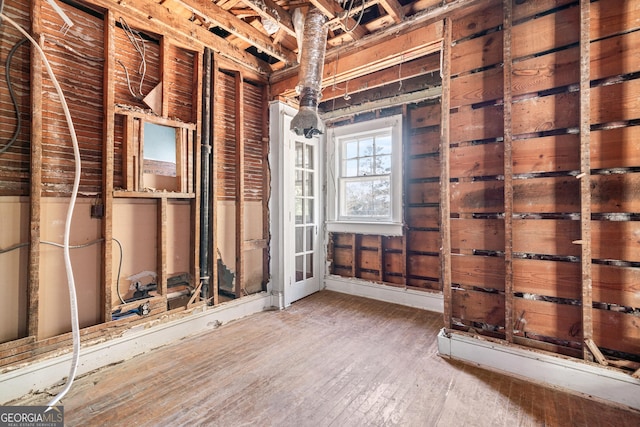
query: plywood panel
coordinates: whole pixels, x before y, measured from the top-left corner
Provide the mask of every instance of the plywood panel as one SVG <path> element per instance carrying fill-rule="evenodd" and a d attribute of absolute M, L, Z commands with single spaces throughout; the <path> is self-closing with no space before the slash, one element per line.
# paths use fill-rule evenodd
<path fill-rule="evenodd" d="M 503 143 L 494 143 L 461 147 L 455 147 L 450 150 L 450 173 L 452 178 L 459 177 L 482 176 L 488 176 L 499 175 L 503 173 L 504 169 L 503 151 L 504 147 Z"/>
<path fill-rule="evenodd" d="M 579 48 L 572 48 L 535 57 L 514 63 L 512 70 L 512 89 L 513 95 L 522 95 L 575 84 L 579 81 Z"/>
<path fill-rule="evenodd" d="M 512 32 L 512 54 L 515 59 L 538 53 L 544 52 L 574 43 L 578 41 L 580 32 L 579 8 L 573 8 L 566 9 L 528 21 L 513 27 Z"/>
<path fill-rule="evenodd" d="M 476 182 L 455 182 L 450 184 L 450 206 L 451 212 L 462 213 L 495 213 L 504 211 L 504 181 L 478 181 Z"/>
<path fill-rule="evenodd" d="M 505 267 L 504 258 L 500 257 L 457 255 L 453 254 L 451 258 L 452 272 L 452 282 L 464 287 L 475 286 L 489 289 L 504 290 L 505 280 Z"/>
<path fill-rule="evenodd" d="M 483 36 L 464 41 L 453 46 L 451 50 L 451 74 L 454 76 L 463 72 L 485 67 L 502 62 L 502 51 L 503 35 L 501 31 L 497 31 Z"/>
<path fill-rule="evenodd" d="M 580 225 L 579 221 L 566 220 L 555 220 L 547 219 L 543 220 L 525 219 L 513 219 L 513 248 L 514 252 L 567 256 L 580 256 L 580 246 L 571 242 L 580 239 Z"/>
<path fill-rule="evenodd" d="M 512 122 L 514 135 L 523 134 L 575 127 L 578 125 L 579 105 L 579 98 L 577 93 L 564 93 L 562 94 L 528 99 L 513 104 L 513 113 Z"/>
<path fill-rule="evenodd" d="M 515 259 L 513 262 L 514 286 L 514 292 L 520 292 L 525 293 L 571 299 L 581 299 L 581 271 L 579 263 L 540 260 L 520 259 Z"/>
<path fill-rule="evenodd" d="M 574 341 L 580 341 L 582 332 L 581 319 L 581 307 L 576 305 L 557 304 L 552 302 L 522 299 L 523 298 L 514 298 L 515 329 L 523 331 L 527 334 L 533 334 L 556 338 L 563 340 Z"/>
<path fill-rule="evenodd" d="M 486 323 L 490 325 L 501 326 L 505 326 L 504 303 L 504 295 L 493 293 L 489 293 L 473 291 L 466 291 L 455 289 L 452 292 L 452 317 L 467 321 Z"/>
<path fill-rule="evenodd" d="M 640 307 L 640 268 L 592 264 L 592 271 L 593 301 L 615 304 L 630 307 Z"/>
<path fill-rule="evenodd" d="M 472 250 L 472 249 L 483 250 L 490 250 L 499 251 L 504 250 L 504 221 L 497 219 L 451 219 L 451 242 L 452 248 Z"/>
<path fill-rule="evenodd" d="M 528 179 L 513 180 L 513 194 L 514 212 L 521 213 L 571 213 L 580 211 L 580 195 L 579 180 L 572 176 L 565 177 L 538 178 Z"/>
<path fill-rule="evenodd" d="M 545 137 L 517 140 L 513 141 L 513 170 L 514 174 L 521 174 L 539 172 L 550 172 L 579 170 L 579 136 L 576 134 L 566 134 Z M 597 132 L 592 132 L 592 144 L 594 139 L 593 135 Z"/>
<path fill-rule="evenodd" d="M 466 141 L 482 140 L 503 137 L 503 106 L 490 106 L 476 109 L 466 109 L 450 115 L 451 126 L 450 131 L 450 143 Z"/>

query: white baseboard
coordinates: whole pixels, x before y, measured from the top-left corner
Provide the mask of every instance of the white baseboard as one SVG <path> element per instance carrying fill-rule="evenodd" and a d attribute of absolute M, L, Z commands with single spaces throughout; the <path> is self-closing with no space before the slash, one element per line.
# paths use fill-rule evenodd
<path fill-rule="evenodd" d="M 502 372 L 536 382 L 579 393 L 589 397 L 610 402 L 621 406 L 640 410 L 640 380 L 615 369 L 534 350 L 529 350 L 520 346 L 503 344 L 474 338 L 463 334 L 447 333 L 443 328 L 438 336 L 438 349 L 441 356 L 467 362 L 488 369 Z"/>
<path fill-rule="evenodd" d="M 157 324 L 136 326 L 127 331 L 121 336 L 105 342 L 81 349 L 77 375 L 81 375 L 111 364 L 120 362 L 151 350 L 177 341 L 182 338 L 216 328 L 225 323 L 271 308 L 272 297 L 267 292 L 262 292 L 225 303 L 174 321 L 163 323 L 162 319 L 157 319 Z M 48 389 L 64 380 L 68 374 L 72 357 L 71 353 L 38 362 L 0 374 L 0 404 L 5 404 L 29 393 Z"/>
<path fill-rule="evenodd" d="M 442 293 L 415 290 L 369 282 L 361 279 L 347 278 L 332 275 L 325 277 L 325 289 L 373 299 L 422 309 L 430 311 L 443 313 L 443 297 Z"/>

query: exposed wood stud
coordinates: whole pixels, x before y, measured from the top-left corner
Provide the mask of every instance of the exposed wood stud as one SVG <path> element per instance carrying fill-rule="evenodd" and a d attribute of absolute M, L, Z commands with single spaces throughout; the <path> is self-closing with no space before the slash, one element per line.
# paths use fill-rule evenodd
<path fill-rule="evenodd" d="M 505 337 L 508 342 L 512 342 L 514 326 L 513 311 L 513 229 L 512 225 L 513 219 L 513 173 L 512 146 L 513 142 L 512 129 L 512 49 L 512 0 L 503 0 L 503 57 L 504 99 L 504 187 L 504 232 L 505 292 Z"/>
<path fill-rule="evenodd" d="M 399 4 L 398 0 L 380 0 L 380 5 L 382 6 L 389 16 L 391 16 L 394 22 L 398 23 L 402 21 L 404 17 L 404 12 L 401 5 Z"/>
<path fill-rule="evenodd" d="M 169 85 L 167 81 L 169 75 L 170 47 L 169 41 L 167 37 L 162 37 L 160 41 L 160 84 L 162 89 L 161 92 L 161 111 L 160 115 L 163 117 L 169 117 Z"/>
<path fill-rule="evenodd" d="M 584 342 L 589 350 L 593 356 L 597 361 L 599 363 L 603 365 L 608 365 L 608 362 L 606 358 L 592 339 L 585 339 Z"/>
<path fill-rule="evenodd" d="M 582 320 L 583 340 L 586 342 L 593 339 L 593 323 L 591 262 L 592 258 L 591 235 L 591 189 L 590 140 L 591 103 L 590 92 L 590 12 L 591 2 L 587 0 L 580 0 L 580 160 L 580 172 L 584 175 L 580 180 L 581 206 L 581 237 L 582 241 L 581 250 L 582 285 Z M 587 348 L 583 346 L 584 358 L 589 361 L 591 355 Z"/>
<path fill-rule="evenodd" d="M 219 78 L 218 57 L 216 53 L 213 53 L 211 69 L 212 79 L 211 116 L 211 164 L 210 169 L 211 191 L 211 254 L 212 264 L 210 286 L 214 306 L 219 304 L 218 261 L 218 245 L 217 241 L 218 235 L 217 227 L 218 209 L 217 200 L 218 202 L 218 187 L 217 182 L 218 160 L 215 134 L 217 130 L 215 126 L 215 117 L 217 113 L 216 105 L 218 105 L 217 101 L 220 96 L 221 83 Z"/>
<path fill-rule="evenodd" d="M 168 242 L 167 229 L 167 213 L 168 203 L 167 198 L 163 198 L 157 199 L 157 282 L 159 294 L 166 298 L 167 294 L 167 246 Z"/>
<path fill-rule="evenodd" d="M 381 282 L 384 280 L 384 259 L 383 252 L 384 254 L 383 245 L 383 239 L 381 235 L 377 236 L 378 260 L 379 269 L 378 270 L 378 281 Z"/>
<path fill-rule="evenodd" d="M 440 226 L 441 250 L 440 254 L 442 287 L 444 299 L 443 317 L 445 327 L 450 328 L 452 324 L 452 291 L 451 286 L 452 282 L 451 269 L 451 230 L 450 207 L 450 107 L 451 78 L 450 73 L 452 36 L 452 18 L 446 18 L 444 22 L 444 34 L 441 70 L 442 76 L 441 116 L 440 133 Z"/>
<path fill-rule="evenodd" d="M 104 116 L 103 159 L 103 182 L 102 201 L 104 205 L 104 216 L 102 222 L 102 231 L 104 240 L 103 278 L 104 282 L 101 290 L 102 312 L 102 318 L 105 323 L 111 320 L 114 276 L 112 265 L 113 239 L 113 208 L 114 148 L 114 129 L 115 113 L 114 106 L 115 80 L 114 76 L 115 62 L 115 16 L 107 10 L 104 21 L 104 38 L 105 42 L 104 55 L 105 60 L 104 75 Z M 129 171 L 126 175 L 127 184 L 132 175 Z M 124 168 L 125 172 L 131 170 Z M 131 189 L 128 184 L 126 189 Z M 124 141 L 128 141 L 126 135 Z"/>
<path fill-rule="evenodd" d="M 202 179 L 200 142 L 202 138 L 201 133 L 202 132 L 203 86 L 202 82 L 204 73 L 203 66 L 204 56 L 203 52 L 194 52 L 194 69 L 192 105 L 194 106 L 192 110 L 192 119 L 196 126 L 196 131 L 185 130 L 191 137 L 189 140 L 189 146 L 192 156 L 189 156 L 190 162 L 189 168 L 194 171 L 189 180 L 189 192 L 195 193 L 195 196 L 191 203 L 191 217 L 192 230 L 191 257 L 191 266 L 194 282 L 200 284 L 200 243 L 201 225 L 200 221 L 201 209 L 201 183 Z M 198 301 L 200 291 L 198 291 L 195 301 Z M 216 255 L 210 252 L 210 260 Z"/>
<path fill-rule="evenodd" d="M 244 85 L 242 73 L 239 71 L 235 71 L 235 128 L 236 150 L 235 154 L 237 171 L 236 176 L 235 202 L 236 258 L 235 262 L 236 270 L 236 275 L 235 292 L 236 298 L 242 297 L 244 290 L 244 256 L 243 249 L 245 237 L 245 229 L 244 214 L 245 206 L 244 202 L 245 180 L 244 115 Z"/>
<path fill-rule="evenodd" d="M 41 170 L 42 158 L 42 136 L 43 122 L 42 99 L 43 73 L 45 72 L 38 51 L 31 49 L 31 124 L 30 199 L 30 234 L 28 295 L 28 311 L 27 315 L 28 329 L 28 335 L 39 338 L 39 289 L 40 277 L 39 273 L 40 263 L 41 211 L 42 189 L 42 174 Z M 41 28 L 42 19 L 41 14 L 42 7 L 41 0 L 33 0 L 31 4 L 31 32 L 34 39 L 42 45 Z"/>
<path fill-rule="evenodd" d="M 263 222 L 262 237 L 266 243 L 263 249 L 263 274 L 262 278 L 263 290 L 266 290 L 266 285 L 269 280 L 269 276 L 270 268 L 269 264 L 270 254 L 269 248 L 270 240 L 270 226 L 271 216 L 269 206 L 271 183 L 271 172 L 268 159 L 270 149 L 269 133 L 269 124 L 268 120 L 262 120 L 262 161 L 263 159 L 262 202 Z M 269 94 L 267 86 L 262 88 L 262 110 L 264 113 L 264 117 L 268 117 L 269 105 Z"/>

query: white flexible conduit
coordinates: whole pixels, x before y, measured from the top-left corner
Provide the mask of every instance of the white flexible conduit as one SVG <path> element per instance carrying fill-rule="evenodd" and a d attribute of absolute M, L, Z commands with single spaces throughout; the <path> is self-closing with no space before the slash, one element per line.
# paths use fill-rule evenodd
<path fill-rule="evenodd" d="M 76 375 L 79 358 L 80 348 L 80 340 L 77 301 L 73 272 L 70 259 L 69 246 L 69 241 L 72 216 L 78 192 L 81 169 L 81 163 L 77 138 L 70 112 L 61 88 L 42 49 L 36 41 L 18 24 L 4 14 L 0 14 L 1 18 L 12 25 L 30 41 L 37 50 L 41 57 L 52 82 L 59 96 L 61 105 L 63 109 L 72 140 L 74 153 L 75 165 L 75 172 L 73 188 L 66 218 L 63 241 L 64 260 L 68 283 L 71 314 L 72 333 L 73 343 L 73 356 L 69 374 L 65 386 L 47 405 L 50 408 L 55 405 L 64 397 L 71 387 Z"/>

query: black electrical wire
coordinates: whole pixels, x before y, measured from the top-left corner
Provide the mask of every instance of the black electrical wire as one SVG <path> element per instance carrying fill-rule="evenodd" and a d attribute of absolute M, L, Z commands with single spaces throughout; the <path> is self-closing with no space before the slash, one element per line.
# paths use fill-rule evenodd
<path fill-rule="evenodd" d="M 0 254 L 2 254 L 16 250 L 20 248 L 25 247 L 29 245 L 28 243 L 19 243 L 5 249 L 0 249 Z"/>
<path fill-rule="evenodd" d="M 22 121 L 18 103 L 16 97 L 11 81 L 10 73 L 12 60 L 15 53 L 20 46 L 29 40 L 25 38 L 15 44 L 9 53 L 7 57 L 5 68 L 5 76 L 11 99 L 13 103 L 17 122 L 15 131 L 11 139 L 7 142 L 5 146 L 0 149 L 0 154 L 5 153 L 16 141 L 21 130 Z M 0 14 L 2 13 L 3 3 L 0 7 Z"/>

